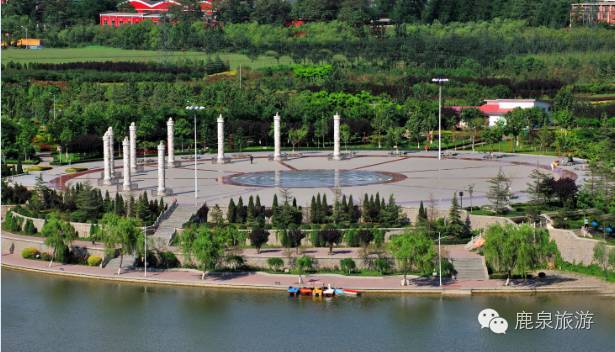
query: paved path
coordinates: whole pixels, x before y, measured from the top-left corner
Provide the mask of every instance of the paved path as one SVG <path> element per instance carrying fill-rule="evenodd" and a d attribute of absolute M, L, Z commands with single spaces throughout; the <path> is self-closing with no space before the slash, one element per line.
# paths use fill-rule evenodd
<path fill-rule="evenodd" d="M 606 283 L 596 278 L 570 274 L 550 273 L 549 279 L 541 281 L 514 282 L 512 286 L 505 287 L 503 280 L 459 280 L 446 282 L 443 289 L 439 289 L 435 280 L 412 277 L 410 286 L 400 287 L 400 276 L 375 277 L 350 277 L 339 275 L 318 274 L 305 276 L 304 285 L 309 286 L 327 284 L 329 283 L 336 287 L 340 287 L 379 292 L 454 294 L 493 293 L 533 293 L 542 291 L 549 292 L 598 292 L 615 294 L 615 285 Z M 201 280 L 201 272 L 194 270 L 171 270 L 155 272 L 149 272 L 145 279 L 142 271 L 129 271 L 117 276 L 113 269 L 54 263 L 50 269 L 45 261 L 23 259 L 17 254 L 4 254 L 2 258 L 3 266 L 16 269 L 36 271 L 51 274 L 65 275 L 96 279 L 182 286 L 199 286 L 285 290 L 288 285 L 299 285 L 297 275 L 273 274 L 258 272 L 215 274 L 208 276 L 205 280 Z"/>

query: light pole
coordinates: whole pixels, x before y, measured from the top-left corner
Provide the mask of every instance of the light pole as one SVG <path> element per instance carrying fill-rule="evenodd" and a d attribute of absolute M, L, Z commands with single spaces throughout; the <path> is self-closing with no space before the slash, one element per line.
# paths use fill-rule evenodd
<path fill-rule="evenodd" d="M 206 108 L 203 106 L 193 105 L 186 106 L 186 110 L 193 111 L 194 137 L 194 196 L 195 208 L 197 205 L 198 193 L 197 170 L 197 133 L 196 116 L 196 112 L 204 110 Z"/>
<path fill-rule="evenodd" d="M 144 226 L 143 228 L 144 230 L 144 277 L 147 277 L 147 230 L 148 226 Z"/>
<path fill-rule="evenodd" d="M 442 271 L 441 252 L 441 234 L 442 233 L 438 232 L 438 255 L 439 273 L 439 286 L 442 287 Z"/>
<path fill-rule="evenodd" d="M 438 121 L 438 128 L 439 132 L 438 145 L 438 160 L 441 160 L 441 124 L 442 102 L 442 84 L 447 82 L 450 80 L 446 78 L 433 78 L 431 82 L 438 83 L 439 87 L 439 100 Z"/>

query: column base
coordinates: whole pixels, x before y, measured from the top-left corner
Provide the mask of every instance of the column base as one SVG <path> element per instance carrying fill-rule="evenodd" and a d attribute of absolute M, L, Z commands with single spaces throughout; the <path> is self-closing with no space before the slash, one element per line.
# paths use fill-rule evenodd
<path fill-rule="evenodd" d="M 122 186 L 122 190 L 125 192 L 127 192 L 138 189 L 138 188 L 137 184 L 133 183 L 130 183 L 132 184 Z"/>
<path fill-rule="evenodd" d="M 171 189 L 168 188 L 164 188 L 166 189 L 160 190 L 160 189 L 156 191 L 156 195 L 160 197 L 172 195 L 173 193 Z"/>
<path fill-rule="evenodd" d="M 170 167 L 181 167 L 182 163 L 180 160 L 174 160 L 173 162 L 169 162 L 168 165 Z"/>
<path fill-rule="evenodd" d="M 215 164 L 223 164 L 230 163 L 230 158 L 226 158 L 227 157 L 220 159 L 221 158 L 213 159 L 212 158 L 212 163 Z"/>

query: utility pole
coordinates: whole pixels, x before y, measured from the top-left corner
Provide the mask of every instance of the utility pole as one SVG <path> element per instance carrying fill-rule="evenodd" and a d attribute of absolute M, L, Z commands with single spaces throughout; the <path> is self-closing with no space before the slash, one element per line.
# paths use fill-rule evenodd
<path fill-rule="evenodd" d="M 441 160 L 441 141 L 442 125 L 441 121 L 442 109 L 442 84 L 447 82 L 450 80 L 446 78 L 433 78 L 431 82 L 438 83 L 439 87 L 439 98 L 438 119 L 438 129 L 439 133 L 438 140 L 438 160 Z"/>

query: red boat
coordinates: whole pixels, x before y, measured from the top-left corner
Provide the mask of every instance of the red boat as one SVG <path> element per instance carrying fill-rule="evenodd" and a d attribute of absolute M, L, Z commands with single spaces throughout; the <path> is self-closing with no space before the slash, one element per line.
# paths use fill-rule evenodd
<path fill-rule="evenodd" d="M 313 289 L 311 288 L 303 287 L 299 289 L 299 294 L 305 296 L 311 296 L 312 294 Z"/>
<path fill-rule="evenodd" d="M 343 289 L 343 291 L 344 295 L 353 296 L 359 296 L 361 295 L 361 291 L 348 289 Z"/>

